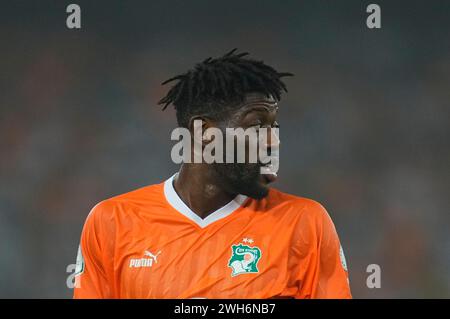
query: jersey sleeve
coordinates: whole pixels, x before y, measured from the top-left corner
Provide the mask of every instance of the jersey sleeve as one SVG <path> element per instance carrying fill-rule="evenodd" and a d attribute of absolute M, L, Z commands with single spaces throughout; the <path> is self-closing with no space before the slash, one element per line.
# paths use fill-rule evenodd
<path fill-rule="evenodd" d="M 352 298 L 349 282 L 347 266 L 343 250 L 335 227 L 328 213 L 323 206 L 316 202 L 310 209 L 314 211 L 312 211 L 309 218 L 304 224 L 300 250 L 306 251 L 309 253 L 303 253 L 301 263 L 304 267 L 301 273 L 299 293 L 296 298 L 338 299 L 345 299 Z M 305 227 L 309 228 L 306 231 Z"/>
<path fill-rule="evenodd" d="M 113 291 L 113 283 L 111 279 L 112 263 L 113 259 L 112 246 L 114 232 L 111 226 L 111 219 L 108 215 L 106 204 L 100 203 L 93 208 L 87 218 L 83 227 L 77 259 L 75 274 L 75 283 L 73 299 L 91 299 L 114 298 Z"/>

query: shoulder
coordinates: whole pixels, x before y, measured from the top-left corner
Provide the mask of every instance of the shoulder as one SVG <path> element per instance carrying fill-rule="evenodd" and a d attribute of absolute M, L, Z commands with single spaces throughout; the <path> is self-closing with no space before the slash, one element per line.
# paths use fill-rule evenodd
<path fill-rule="evenodd" d="M 285 219 L 294 225 L 298 233 L 303 233 L 305 237 L 308 235 L 316 237 L 321 236 L 325 233 L 334 233 L 336 232 L 334 224 L 327 209 L 322 204 L 316 200 L 282 192 L 276 189 L 271 188 L 267 201 L 267 207 L 270 207 L 276 213 L 278 217 Z"/>
<path fill-rule="evenodd" d="M 273 188 L 271 188 L 268 197 L 267 201 L 267 205 L 271 207 L 275 207 L 279 208 L 284 211 L 291 210 L 295 213 L 305 218 L 312 219 L 317 219 L 330 218 L 327 209 L 319 202 L 313 199 L 308 198 L 286 193 Z"/>
<path fill-rule="evenodd" d="M 294 230 L 292 240 L 295 244 L 291 247 L 300 255 L 303 255 L 310 251 L 317 249 L 330 249 L 334 251 L 339 248 L 339 241 L 337 232 L 334 224 L 326 208 L 319 202 L 312 199 L 284 193 L 277 190 L 273 190 L 271 200 L 284 208 L 280 214 L 292 214 L 293 218 L 288 218 L 292 223 Z"/>
<path fill-rule="evenodd" d="M 127 214 L 128 212 L 133 211 L 135 207 L 143 206 L 156 205 L 160 204 L 164 201 L 163 192 L 163 183 L 146 186 L 124 193 L 105 199 L 97 203 L 90 211 L 86 219 L 86 223 L 112 223 L 117 218 Z"/>

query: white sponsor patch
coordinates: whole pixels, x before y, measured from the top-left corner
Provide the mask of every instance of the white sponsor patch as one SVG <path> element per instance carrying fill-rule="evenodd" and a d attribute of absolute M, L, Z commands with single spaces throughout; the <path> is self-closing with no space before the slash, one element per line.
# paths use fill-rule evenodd
<path fill-rule="evenodd" d="M 348 272 L 346 260 L 342 246 L 340 246 L 340 259 L 342 266 L 346 272 L 347 270 Z"/>
<path fill-rule="evenodd" d="M 77 255 L 75 271 L 75 276 L 81 275 L 84 271 L 85 264 L 83 255 L 82 254 L 81 246 L 79 244 Z"/>

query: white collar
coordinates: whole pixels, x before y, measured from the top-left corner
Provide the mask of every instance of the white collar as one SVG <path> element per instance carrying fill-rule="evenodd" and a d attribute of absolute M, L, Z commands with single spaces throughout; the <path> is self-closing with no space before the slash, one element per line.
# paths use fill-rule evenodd
<path fill-rule="evenodd" d="M 242 205 L 247 198 L 247 196 L 243 195 L 238 195 L 232 200 L 229 203 L 210 214 L 205 218 L 203 219 L 195 213 L 184 203 L 175 190 L 173 186 L 173 179 L 177 176 L 178 172 L 164 182 L 164 194 L 167 201 L 173 208 L 194 222 L 202 228 L 207 226 L 214 222 L 226 217 L 232 213 Z"/>

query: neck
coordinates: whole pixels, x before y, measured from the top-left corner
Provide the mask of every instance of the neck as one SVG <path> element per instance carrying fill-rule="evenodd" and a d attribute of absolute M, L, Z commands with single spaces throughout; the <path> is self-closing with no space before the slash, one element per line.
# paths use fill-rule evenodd
<path fill-rule="evenodd" d="M 227 193 L 221 186 L 220 182 L 210 166 L 206 166 L 203 164 L 183 164 L 177 176 L 174 180 L 174 189 L 185 204 L 196 214 L 203 219 L 212 213 L 225 205 L 233 199 L 237 195 Z"/>

